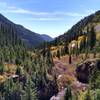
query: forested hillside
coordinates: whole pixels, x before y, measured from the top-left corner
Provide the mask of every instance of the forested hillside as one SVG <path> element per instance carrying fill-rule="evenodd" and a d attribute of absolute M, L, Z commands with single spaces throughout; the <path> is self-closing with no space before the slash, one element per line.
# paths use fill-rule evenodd
<path fill-rule="evenodd" d="M 48 47 L 48 52 L 44 53 L 47 54 L 44 56 L 39 53 L 39 50 L 38 50 L 31 48 L 30 47 L 23 39 L 24 38 L 25 40 L 25 36 L 30 40 L 28 41 L 34 41 L 36 45 L 37 44 L 39 43 L 37 39 L 35 41 L 32 36 L 34 36 L 38 34 L 29 33 L 31 32 L 27 30 L 21 26 L 15 25 L 11 22 L 10 22 L 5 18 L 1 15 L 0 24 L 0 100 L 38 100 L 36 99 L 43 100 L 49 100 L 51 96 L 57 93 L 58 91 L 56 79 L 56 75 L 49 75 L 51 74 L 51 70 L 54 65 L 52 56 Z M 27 36 L 29 34 L 30 37 L 31 35 L 32 40 Z M 23 34 L 27 34 L 22 38 L 21 35 L 23 36 Z M 40 39 L 39 40 L 42 44 L 42 42 Z M 32 46 L 34 44 L 31 42 Z M 38 37 L 37 35 L 36 37 Z"/>
<path fill-rule="evenodd" d="M 100 11 L 96 12 L 96 13 L 89 16 L 85 18 L 80 21 L 75 25 L 67 32 L 63 35 L 58 37 L 52 41 L 51 40 L 53 40 L 49 37 L 45 35 L 42 36 L 38 34 L 32 32 L 26 29 L 22 26 L 21 25 L 17 25 L 13 23 L 4 17 L 5 16 L 0 15 L 0 100 L 100 100 L 100 34 L 100 19 L 99 21 L 100 15 Z M 34 48 L 32 47 L 36 47 L 39 46 L 39 48 Z M 50 39 L 50 42 L 48 42 L 49 40 Z"/>
<path fill-rule="evenodd" d="M 91 28 L 94 27 L 94 28 L 97 33 L 100 32 L 99 28 L 100 30 L 100 11 L 97 11 L 97 12 L 88 16 L 84 18 L 73 26 L 72 27 L 71 29 L 70 29 L 62 35 L 56 38 L 56 40 L 60 43 L 67 41 L 69 42 L 70 41 L 76 39 L 80 36 L 88 32 L 86 31 L 89 30 L 87 31 L 91 31 Z"/>
<path fill-rule="evenodd" d="M 50 43 L 51 47 L 52 56 L 54 57 L 55 67 L 54 69 L 58 75 L 58 88 L 60 84 L 60 89 L 61 89 L 57 96 L 53 96 L 51 100 L 52 100 L 55 98 L 59 98 L 59 100 L 98 100 L 100 99 L 99 94 L 100 96 L 100 78 L 100 72 L 99 68 L 100 64 L 100 25 L 100 11 L 97 11 L 97 12 L 87 17 L 86 17 L 73 26 L 70 30 L 63 35 L 60 36 Z"/>
<path fill-rule="evenodd" d="M 2 15 L 0 13 L 0 25 L 4 26 L 2 27 L 6 29 L 7 29 L 11 28 L 17 36 L 19 39 L 20 37 L 20 41 L 21 39 L 25 44 L 29 46 L 36 47 L 40 45 L 40 44 L 46 40 L 46 41 L 48 40 L 44 37 L 41 37 L 43 36 L 39 34 L 31 31 L 20 25 L 18 25 L 12 22 Z M 7 35 L 6 31 L 5 32 Z M 10 30 L 9 33 L 10 35 Z"/>

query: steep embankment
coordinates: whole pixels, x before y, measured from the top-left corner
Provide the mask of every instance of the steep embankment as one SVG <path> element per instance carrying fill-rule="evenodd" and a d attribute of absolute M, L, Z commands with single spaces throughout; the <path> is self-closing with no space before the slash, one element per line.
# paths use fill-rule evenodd
<path fill-rule="evenodd" d="M 85 61 L 81 62 L 83 63 L 78 64 L 78 66 L 76 70 L 76 74 L 78 75 L 76 75 L 78 80 L 83 83 L 88 83 L 89 81 L 90 75 L 92 75 L 94 69 L 97 67 L 97 70 L 100 70 L 100 58 L 96 58 L 92 59 L 89 59 Z"/>
<path fill-rule="evenodd" d="M 58 77 L 57 80 L 58 84 L 59 92 L 57 96 L 54 96 L 50 99 L 53 100 L 54 98 L 58 100 L 63 100 L 61 98 L 65 97 L 64 96 L 66 85 L 70 83 L 72 88 L 75 93 L 76 91 L 85 89 L 87 86 L 87 85 L 82 83 L 77 80 L 76 74 L 77 62 L 83 61 L 82 60 L 81 55 L 78 57 L 72 56 L 72 64 L 69 64 L 68 60 L 69 62 L 69 56 L 67 55 L 62 57 L 61 57 L 60 61 L 58 58 L 54 58 L 55 67 L 53 68 L 53 72 L 51 73 L 56 73 L 57 77 Z"/>

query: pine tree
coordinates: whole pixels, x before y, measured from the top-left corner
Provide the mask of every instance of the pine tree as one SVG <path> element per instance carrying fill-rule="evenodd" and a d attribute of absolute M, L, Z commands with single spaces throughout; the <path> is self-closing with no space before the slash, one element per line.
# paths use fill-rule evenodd
<path fill-rule="evenodd" d="M 64 100 L 72 100 L 72 94 L 71 87 L 68 85 L 66 88 L 65 95 L 64 96 Z"/>
<path fill-rule="evenodd" d="M 24 95 L 22 96 L 22 100 L 37 100 L 37 95 L 36 90 L 33 85 L 33 83 L 29 77 L 27 80 L 27 81 L 24 92 Z"/>
<path fill-rule="evenodd" d="M 60 50 L 58 48 L 57 52 L 57 56 L 59 60 L 61 55 L 60 54 Z"/>
<path fill-rule="evenodd" d="M 69 64 L 73 63 L 72 62 L 72 58 L 70 54 L 69 56 Z"/>
<path fill-rule="evenodd" d="M 19 75 L 21 75 L 21 69 L 18 65 L 16 69 L 16 74 Z"/>
<path fill-rule="evenodd" d="M 69 53 L 68 48 L 68 44 L 66 39 L 66 42 L 64 46 L 64 50 L 65 54 L 68 54 Z"/>
<path fill-rule="evenodd" d="M 90 90 L 91 89 L 88 89 L 86 94 L 84 98 L 84 100 L 93 100 L 92 97 Z"/>
<path fill-rule="evenodd" d="M 43 57 L 47 56 L 46 55 L 46 42 L 44 42 L 43 49 Z"/>
<path fill-rule="evenodd" d="M 45 58 L 46 60 L 47 65 L 50 71 L 54 65 L 52 54 L 51 55 L 50 47 L 48 47 L 47 53 L 47 57 Z"/>
<path fill-rule="evenodd" d="M 5 82 L 4 86 L 5 94 L 4 96 L 5 100 L 10 100 L 10 95 L 13 82 L 12 84 L 12 80 L 9 79 Z"/>
<path fill-rule="evenodd" d="M 4 71 L 4 66 L 2 62 L 0 64 L 0 74 L 2 75 Z"/>
<path fill-rule="evenodd" d="M 96 34 L 93 26 L 91 29 L 91 43 L 90 47 L 91 49 L 95 46 L 96 42 Z"/>
<path fill-rule="evenodd" d="M 56 38 L 54 42 L 54 45 L 57 46 L 58 46 L 58 38 Z"/>
<path fill-rule="evenodd" d="M 12 79 L 8 79 L 5 84 L 4 87 L 5 93 L 4 98 L 5 96 L 5 100 L 21 100 L 22 86 L 19 82 L 14 83 Z"/>
<path fill-rule="evenodd" d="M 92 50 L 96 43 L 96 36 L 95 31 L 93 26 L 91 29 L 91 30 L 90 32 L 88 28 L 88 46 L 90 49 L 91 50 Z"/>
<path fill-rule="evenodd" d="M 95 92 L 94 96 L 95 94 L 94 100 L 100 100 L 100 89 L 95 89 L 97 90 L 93 92 Z"/>

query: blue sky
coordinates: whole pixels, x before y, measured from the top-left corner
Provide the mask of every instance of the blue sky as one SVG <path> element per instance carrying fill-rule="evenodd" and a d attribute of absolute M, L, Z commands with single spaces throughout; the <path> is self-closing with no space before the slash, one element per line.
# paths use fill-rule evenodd
<path fill-rule="evenodd" d="M 69 29 L 77 22 L 81 19 L 90 14 L 95 12 L 96 11 L 100 9 L 100 0 L 0 0 L 0 13 L 1 13 L 12 21 L 16 23 L 16 24 L 20 24 L 33 31 L 42 34 L 47 34 L 53 37 L 54 37 L 58 36 L 62 34 Z"/>

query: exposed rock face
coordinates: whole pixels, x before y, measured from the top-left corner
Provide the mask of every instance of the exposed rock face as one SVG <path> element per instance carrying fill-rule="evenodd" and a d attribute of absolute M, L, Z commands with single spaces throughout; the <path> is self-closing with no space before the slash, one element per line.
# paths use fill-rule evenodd
<path fill-rule="evenodd" d="M 91 59 L 87 60 L 77 66 L 76 72 L 76 76 L 79 81 L 83 83 L 88 83 L 89 79 L 89 77 L 91 74 L 94 68 L 97 67 L 98 70 L 100 70 L 100 59 Z"/>

